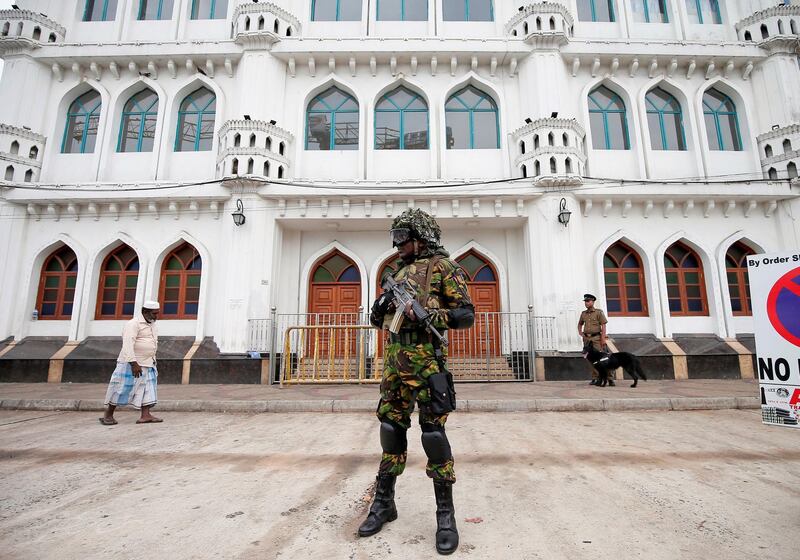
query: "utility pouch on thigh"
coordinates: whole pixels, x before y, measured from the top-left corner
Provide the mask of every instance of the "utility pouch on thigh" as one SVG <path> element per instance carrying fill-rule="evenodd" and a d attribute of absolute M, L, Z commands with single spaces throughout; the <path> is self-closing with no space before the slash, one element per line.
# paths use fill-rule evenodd
<path fill-rule="evenodd" d="M 425 405 L 428 411 L 435 415 L 440 415 L 450 413 L 456 409 L 456 394 L 454 386 L 452 373 L 442 368 L 439 373 L 432 375 L 427 379 L 429 388 L 430 402 Z"/>

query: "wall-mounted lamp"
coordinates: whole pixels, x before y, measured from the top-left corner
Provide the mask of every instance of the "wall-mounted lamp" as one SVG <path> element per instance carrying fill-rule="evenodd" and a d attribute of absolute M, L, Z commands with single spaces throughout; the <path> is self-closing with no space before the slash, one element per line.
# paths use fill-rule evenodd
<path fill-rule="evenodd" d="M 560 201 L 558 217 L 558 221 L 566 227 L 568 224 L 571 216 L 571 212 L 566 208 L 566 201 L 564 197 Z"/>
<path fill-rule="evenodd" d="M 237 206 L 237 210 L 231 214 L 235 225 L 240 226 L 244 224 L 246 220 L 243 210 L 243 204 L 241 199 L 237 199 L 236 204 Z"/>

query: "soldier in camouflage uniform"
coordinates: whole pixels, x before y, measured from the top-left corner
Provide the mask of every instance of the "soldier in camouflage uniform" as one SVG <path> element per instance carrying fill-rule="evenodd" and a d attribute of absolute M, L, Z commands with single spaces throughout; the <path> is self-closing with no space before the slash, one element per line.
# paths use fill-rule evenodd
<path fill-rule="evenodd" d="M 400 333 L 392 334 L 386 350 L 377 415 L 381 423 L 380 438 L 383 451 L 378 473 L 375 497 L 367 518 L 359 529 L 359 536 L 370 536 L 380 531 L 384 523 L 396 519 L 397 513 L 394 501 L 394 487 L 396 479 L 404 470 L 406 462 L 407 435 L 415 402 L 419 404 L 419 421 L 422 432 L 422 444 L 428 458 L 426 474 L 433 479 L 437 508 L 436 548 L 441 554 L 449 554 L 457 549 L 458 539 L 452 495 L 452 485 L 455 481 L 454 461 L 445 430 L 448 414 L 432 412 L 429 378 L 439 372 L 445 361 L 437 359 L 437 349 L 442 357 L 445 348 L 417 321 L 409 305 L 406 310 Z M 433 218 L 419 209 L 408 209 L 394 220 L 391 232 L 393 244 L 399 251 L 398 271 L 392 276 L 398 282 L 405 280 L 416 290 L 417 299 L 433 316 L 432 325 L 439 331 L 471 327 L 474 321 L 474 310 L 468 291 L 466 275 L 440 245 L 440 229 Z M 395 312 L 391 295 L 385 293 L 375 300 L 370 317 L 371 324 L 380 328 L 387 327 Z M 425 294 L 428 277 L 430 277 L 429 293 Z"/>

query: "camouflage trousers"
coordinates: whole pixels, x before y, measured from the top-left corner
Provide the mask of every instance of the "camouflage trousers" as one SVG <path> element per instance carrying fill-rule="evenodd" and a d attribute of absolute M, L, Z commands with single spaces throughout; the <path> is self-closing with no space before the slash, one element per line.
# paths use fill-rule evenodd
<path fill-rule="evenodd" d="M 420 425 L 430 424 L 444 428 L 448 414 L 435 415 L 427 411 L 426 406 L 430 401 L 428 378 L 439 371 L 432 343 L 405 345 L 393 343 L 386 347 L 380 398 L 376 413 L 380 420 L 389 421 L 407 430 L 411 426 L 411 415 L 417 402 L 420 406 L 419 417 Z M 404 471 L 408 453 L 394 454 L 383 452 L 378 472 L 398 476 Z M 454 462 L 452 458 L 444 464 L 427 463 L 426 474 L 430 478 L 455 482 Z"/>

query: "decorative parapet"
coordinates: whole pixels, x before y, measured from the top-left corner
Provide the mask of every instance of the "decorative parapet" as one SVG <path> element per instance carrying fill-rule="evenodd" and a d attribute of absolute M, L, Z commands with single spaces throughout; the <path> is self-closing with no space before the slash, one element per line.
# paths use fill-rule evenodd
<path fill-rule="evenodd" d="M 219 153 L 217 159 L 217 177 L 255 175 L 268 178 L 285 179 L 289 177 L 290 162 L 288 158 L 289 148 L 293 140 L 293 134 L 273 124 L 257 120 L 232 120 L 226 122 L 220 129 Z"/>
<path fill-rule="evenodd" d="M 800 124 L 792 124 L 787 126 L 774 129 L 757 136 L 761 165 L 765 178 L 778 179 L 790 179 L 797 178 L 800 165 Z"/>
<path fill-rule="evenodd" d="M 558 176 L 581 176 L 585 173 L 586 156 L 584 150 L 585 131 L 575 119 L 553 118 L 540 118 L 516 130 L 512 134 L 517 150 L 516 164 L 521 175 L 525 177 Z"/>
<path fill-rule="evenodd" d="M 756 12 L 752 15 L 739 21 L 735 26 L 740 40 L 754 42 L 771 51 L 777 50 L 790 52 L 797 48 L 797 44 L 800 39 L 800 5 L 780 5 Z"/>
<path fill-rule="evenodd" d="M 37 48 L 43 43 L 54 43 L 63 42 L 66 32 L 65 28 L 41 14 L 28 10 L 11 9 L 13 10 L 0 10 L 0 53 L 4 53 Z"/>
<path fill-rule="evenodd" d="M 528 5 L 522 8 L 509 21 L 505 27 L 506 34 L 512 37 L 522 37 L 526 43 L 538 48 L 558 48 L 568 43 L 572 35 L 573 19 L 568 9 L 559 3 L 542 2 Z"/>
<path fill-rule="evenodd" d="M 249 3 L 237 5 L 233 15 L 233 37 L 236 43 L 250 48 L 269 48 L 283 37 L 292 37 L 300 35 L 301 25 L 296 17 L 282 8 L 272 3 Z"/>
<path fill-rule="evenodd" d="M 4 180 L 12 182 L 38 182 L 41 170 L 41 162 L 46 141 L 45 137 L 26 129 L 0 123 L 0 171 Z"/>

